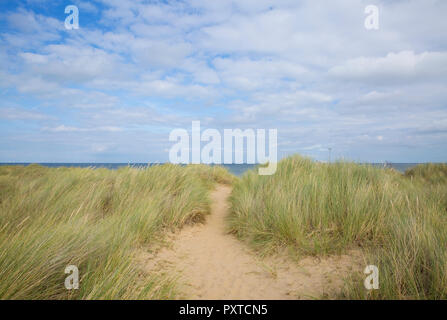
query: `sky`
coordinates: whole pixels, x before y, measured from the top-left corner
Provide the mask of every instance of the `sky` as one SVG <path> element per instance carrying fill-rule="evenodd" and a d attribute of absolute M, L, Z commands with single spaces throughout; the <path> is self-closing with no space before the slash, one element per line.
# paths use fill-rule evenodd
<path fill-rule="evenodd" d="M 166 162 L 173 143 L 168 140 L 170 132 L 177 127 L 191 130 L 191 121 L 200 121 L 203 129 L 277 129 L 279 159 L 297 153 L 321 160 L 328 160 L 328 148 L 332 148 L 332 158 L 366 162 L 447 162 L 447 0 L 398 0 L 394 1 L 322 0 L 301 1 L 293 0 L 250 0 L 130 1 L 126 0 L 94 1 L 23 0 L 0 2 L 0 162 Z M 367 30 L 364 24 L 368 4 L 379 8 L 379 30 Z M 68 4 L 79 8 L 79 28 L 68 30 L 64 25 Z"/>

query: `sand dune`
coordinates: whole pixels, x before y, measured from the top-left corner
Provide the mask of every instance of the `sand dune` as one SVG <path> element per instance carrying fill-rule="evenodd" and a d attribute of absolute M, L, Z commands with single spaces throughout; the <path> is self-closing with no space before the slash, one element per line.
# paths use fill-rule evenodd
<path fill-rule="evenodd" d="M 333 256 L 319 259 L 310 257 L 302 259 L 298 264 L 290 259 L 285 255 L 280 255 L 273 257 L 261 258 L 250 250 L 247 246 L 238 240 L 232 235 L 225 232 L 225 217 L 228 213 L 229 206 L 227 199 L 231 192 L 231 187 L 219 185 L 212 194 L 212 212 L 204 224 L 198 224 L 186 227 L 177 234 L 172 235 L 170 245 L 164 247 L 155 254 L 146 253 L 141 257 L 145 269 L 150 272 L 171 273 L 179 276 L 180 289 L 182 293 L 181 298 L 196 299 L 292 299 L 320 298 L 324 296 L 331 297 L 343 286 L 343 278 L 354 270 L 359 272 L 362 267 L 360 255 L 355 252 L 340 256 Z"/>

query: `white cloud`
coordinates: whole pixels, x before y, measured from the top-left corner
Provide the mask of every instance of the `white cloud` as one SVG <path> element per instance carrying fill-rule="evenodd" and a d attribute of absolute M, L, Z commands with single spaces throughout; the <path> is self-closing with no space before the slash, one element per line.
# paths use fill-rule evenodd
<path fill-rule="evenodd" d="M 182 63 L 183 59 L 191 53 L 191 45 L 183 41 L 174 41 L 148 40 L 140 38 L 135 38 L 130 44 L 131 53 L 136 63 L 145 66 L 160 68 L 168 67 L 172 68 L 177 66 Z"/>
<path fill-rule="evenodd" d="M 141 153 L 141 143 L 147 143 L 154 150 L 166 149 L 166 137 L 152 134 L 175 126 L 187 126 L 191 119 L 202 120 L 204 124 L 218 128 L 239 126 L 259 128 L 277 128 L 283 152 L 302 151 L 321 156 L 328 145 L 334 146 L 334 154 L 371 157 L 386 152 L 383 146 L 394 146 L 404 154 L 410 155 L 409 150 L 398 147 L 406 144 L 420 151 L 424 145 L 445 145 L 447 84 L 446 3 L 433 0 L 422 2 L 414 0 L 378 3 L 381 11 L 380 31 L 368 32 L 363 25 L 367 1 L 334 0 L 323 5 L 313 1 L 278 0 L 273 3 L 267 0 L 217 1 L 196 0 L 168 3 L 119 0 L 88 2 L 76 0 L 81 12 L 94 13 L 99 19 L 90 22 L 74 32 L 67 32 L 63 27 L 63 15 L 51 17 L 21 8 L 0 15 L 7 22 L 0 34 L 0 90 L 5 108 L 0 109 L 0 116 L 7 120 L 37 121 L 44 129 L 28 136 L 17 133 L 16 138 L 55 146 L 51 152 L 60 152 L 65 144 L 75 146 L 80 154 L 102 153 L 115 154 L 114 159 L 134 153 L 144 158 L 148 153 Z M 374 154 L 368 153 L 368 145 L 378 146 Z M 0 139 L 0 148 L 9 142 Z"/>
<path fill-rule="evenodd" d="M 329 74 L 337 78 L 352 80 L 387 84 L 394 83 L 404 83 L 416 81 L 420 82 L 440 79 L 445 80 L 447 77 L 447 52 L 424 52 L 416 55 L 413 51 L 403 51 L 396 53 L 390 53 L 383 57 L 376 58 L 362 57 L 350 60 L 339 66 L 334 67 L 329 70 Z"/>
<path fill-rule="evenodd" d="M 269 90 L 276 90 L 280 87 L 284 87 L 284 82 L 293 81 L 302 82 L 305 78 L 309 78 L 309 73 L 307 69 L 301 65 L 284 60 L 277 60 L 269 59 L 257 60 L 245 58 L 236 60 L 218 58 L 213 61 L 217 71 L 227 86 L 243 90 L 254 90 L 258 89 Z"/>
<path fill-rule="evenodd" d="M 4 107 L 6 108 L 2 107 L 0 109 L 0 118 L 4 119 L 13 120 L 40 120 L 51 119 L 52 117 L 43 113 L 27 110 L 22 108 Z"/>
<path fill-rule="evenodd" d="M 112 132 L 116 132 L 123 131 L 123 128 L 110 126 L 103 126 L 91 128 L 76 127 L 70 126 L 60 125 L 56 127 L 45 127 L 42 129 L 43 131 L 58 132 L 86 132 L 99 131 Z"/>
<path fill-rule="evenodd" d="M 74 1 L 75 4 L 79 9 L 82 12 L 98 13 L 99 10 L 98 9 L 93 3 L 85 1 L 77 0 Z"/>
<path fill-rule="evenodd" d="M 55 81 L 64 82 L 84 82 L 99 78 L 108 78 L 121 77 L 126 74 L 126 70 L 119 55 L 107 53 L 103 50 L 91 47 L 86 47 L 71 45 L 48 45 L 41 50 L 45 53 L 39 54 L 24 52 L 20 54 L 27 66 L 27 72 L 31 72 Z"/>

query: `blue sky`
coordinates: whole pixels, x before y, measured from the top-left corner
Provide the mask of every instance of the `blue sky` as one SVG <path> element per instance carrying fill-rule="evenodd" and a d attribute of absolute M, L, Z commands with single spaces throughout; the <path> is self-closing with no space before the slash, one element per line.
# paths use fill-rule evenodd
<path fill-rule="evenodd" d="M 326 161 L 330 147 L 334 158 L 345 158 L 356 161 L 447 162 L 447 1 L 346 1 L 247 0 L 135 1 L 120 0 L 87 2 L 82 0 L 62 1 L 26 0 L 22 1 L 3 1 L 0 5 L 0 162 L 167 162 L 172 143 L 167 140 L 173 128 L 190 128 L 192 120 L 200 120 L 203 128 L 278 129 L 278 157 L 299 153 Z M 79 8 L 79 30 L 68 30 L 64 28 L 65 7 L 72 4 Z M 379 7 L 379 30 L 366 30 L 364 8 L 371 4 Z"/>

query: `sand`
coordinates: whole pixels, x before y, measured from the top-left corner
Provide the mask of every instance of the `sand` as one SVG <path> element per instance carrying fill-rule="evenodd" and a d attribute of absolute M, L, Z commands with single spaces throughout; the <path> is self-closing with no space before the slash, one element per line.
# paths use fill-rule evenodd
<path fill-rule="evenodd" d="M 338 256 L 331 256 L 319 259 L 314 257 L 306 257 L 297 262 L 292 260 L 285 255 L 279 255 L 262 258 L 233 236 L 225 231 L 225 217 L 230 209 L 227 199 L 231 192 L 231 188 L 223 185 L 218 185 L 211 195 L 212 201 L 211 214 L 203 224 L 197 224 L 185 227 L 179 232 L 172 235 L 169 245 L 163 247 L 154 254 L 145 253 L 141 258 L 145 271 L 167 273 L 178 275 L 179 289 L 181 293 L 181 298 L 190 299 L 235 299 L 248 300 L 271 299 L 296 299 L 331 298 L 340 290 L 344 283 L 343 278 L 353 272 L 361 272 L 363 263 L 361 253 L 354 251 Z"/>

